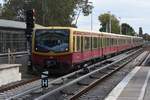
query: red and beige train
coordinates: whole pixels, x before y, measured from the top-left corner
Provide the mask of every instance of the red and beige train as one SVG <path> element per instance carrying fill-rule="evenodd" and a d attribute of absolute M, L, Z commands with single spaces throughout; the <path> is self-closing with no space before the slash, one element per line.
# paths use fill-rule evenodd
<path fill-rule="evenodd" d="M 76 28 L 64 27 L 49 27 L 45 28 L 38 28 L 33 32 L 32 43 L 32 63 L 33 67 L 39 71 L 41 71 L 45 69 L 47 69 L 52 73 L 67 73 L 76 68 L 81 67 L 88 63 L 101 59 L 102 57 L 118 53 L 125 50 L 141 46 L 143 44 L 143 40 L 141 37 L 133 36 L 122 35 L 110 33 L 98 32 L 83 31 Z"/>

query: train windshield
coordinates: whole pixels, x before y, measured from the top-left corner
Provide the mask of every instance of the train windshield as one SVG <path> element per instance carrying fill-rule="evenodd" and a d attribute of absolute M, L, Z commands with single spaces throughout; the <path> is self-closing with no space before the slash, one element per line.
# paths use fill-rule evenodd
<path fill-rule="evenodd" d="M 69 49 L 69 30 L 65 29 L 43 29 L 39 30 L 36 30 L 35 35 L 35 51 L 44 52 L 56 52 L 54 53 L 63 52 L 67 52 Z"/>

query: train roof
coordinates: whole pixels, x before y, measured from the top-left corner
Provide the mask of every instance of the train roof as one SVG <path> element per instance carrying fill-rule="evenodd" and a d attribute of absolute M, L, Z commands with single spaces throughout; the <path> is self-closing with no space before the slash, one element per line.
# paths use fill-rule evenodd
<path fill-rule="evenodd" d="M 143 39 L 141 37 L 135 36 L 124 35 L 120 34 L 110 33 L 104 32 L 90 31 L 85 30 L 72 27 L 67 27 L 55 26 L 51 26 L 49 27 L 38 27 L 35 29 L 70 29 L 74 31 L 78 31 L 91 33 L 92 34 L 93 33 L 107 35 L 112 35 L 118 37 L 127 37 L 130 38 L 128 37 L 133 38 L 139 38 Z"/>

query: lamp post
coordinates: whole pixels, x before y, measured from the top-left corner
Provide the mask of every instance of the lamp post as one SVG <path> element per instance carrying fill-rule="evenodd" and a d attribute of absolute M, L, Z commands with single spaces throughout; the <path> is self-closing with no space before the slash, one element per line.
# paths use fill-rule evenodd
<path fill-rule="evenodd" d="M 121 21 L 121 17 L 119 17 L 120 21 L 120 34 L 122 34 L 122 26 Z"/>
<path fill-rule="evenodd" d="M 89 2 L 87 3 L 91 5 L 88 7 L 92 7 L 90 8 L 91 12 L 90 10 L 91 16 L 91 32 L 93 29 L 93 10 L 92 12 L 93 6 L 93 2 Z"/>
<path fill-rule="evenodd" d="M 111 13 L 112 12 L 108 11 L 109 17 L 109 33 L 111 33 Z"/>

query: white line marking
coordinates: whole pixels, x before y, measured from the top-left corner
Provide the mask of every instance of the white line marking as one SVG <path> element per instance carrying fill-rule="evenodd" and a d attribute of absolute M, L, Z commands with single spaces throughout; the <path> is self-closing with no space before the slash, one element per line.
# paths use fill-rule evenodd
<path fill-rule="evenodd" d="M 123 90 L 132 78 L 137 72 L 141 67 L 135 67 L 122 81 L 113 89 L 105 99 L 106 100 L 117 100 L 117 99 Z"/>
<path fill-rule="evenodd" d="M 150 77 L 150 70 L 149 70 L 145 81 L 140 93 L 140 97 L 139 95 L 138 100 L 144 100 L 144 96 L 146 91 L 146 86 L 147 88 L 148 81 Z"/>

